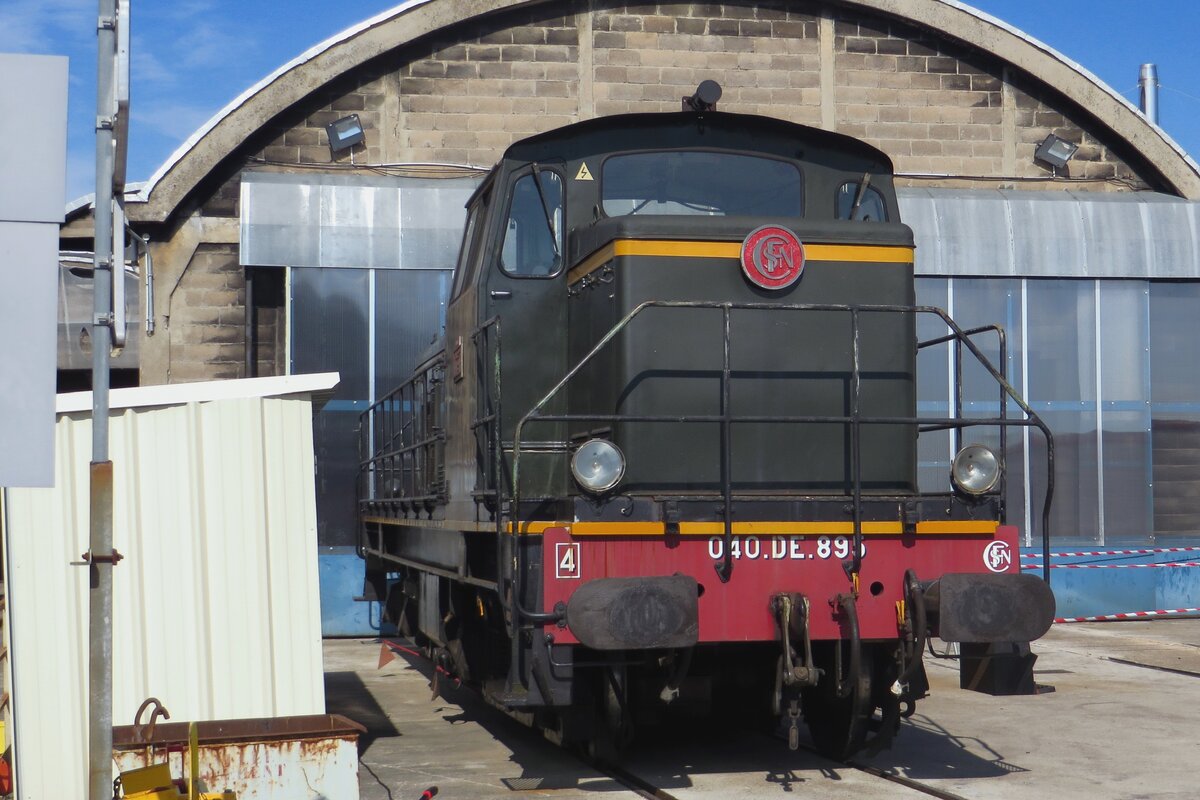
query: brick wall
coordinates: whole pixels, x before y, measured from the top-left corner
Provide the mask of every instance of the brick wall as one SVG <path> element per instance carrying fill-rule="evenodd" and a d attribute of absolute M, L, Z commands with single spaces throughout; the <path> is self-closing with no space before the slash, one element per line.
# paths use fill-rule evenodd
<path fill-rule="evenodd" d="M 899 172 L 973 175 L 1005 175 L 1002 77 L 1000 65 L 985 59 L 956 53 L 920 32 L 883 21 L 837 18 L 834 28 L 835 75 L 839 131 L 868 140 L 891 155 Z"/>
<path fill-rule="evenodd" d="M 521 9 L 450 27 L 392 51 L 315 92 L 257 134 L 188 202 L 197 215 L 230 218 L 238 215 L 239 166 L 291 169 L 344 168 L 411 162 L 438 162 L 490 166 L 513 141 L 572 122 L 616 113 L 676 110 L 701 80 L 713 78 L 723 85 L 722 111 L 766 114 L 863 138 L 892 156 L 898 171 L 913 174 L 899 183 L 971 187 L 1005 185 L 1119 191 L 1145 187 L 1155 176 L 1137 154 L 1118 151 L 1084 109 L 1028 76 L 1008 70 L 999 59 L 898 21 L 838 11 L 823 17 L 820 4 L 787 2 L 626 4 L 592 0 L 569 0 L 543 8 Z M 168 374 L 143 374 L 146 383 L 241 376 L 244 371 L 244 278 L 234 245 L 202 246 L 187 265 L 173 299 L 167 358 Z M 257 315 L 259 374 L 283 372 L 285 321 L 281 295 Z M 324 125 L 351 112 L 359 115 L 367 134 L 366 146 L 331 157 Z M 1065 174 L 1056 177 L 1033 159 L 1033 150 L 1051 132 L 1081 145 Z M 1087 181 L 1066 184 L 1063 176 Z"/>
<path fill-rule="evenodd" d="M 701 80 L 716 79 L 723 87 L 721 110 L 766 114 L 809 125 L 820 125 L 820 50 L 817 18 L 811 14 L 785 10 L 772 5 L 665 4 L 657 6 L 626 6 L 597 11 L 592 20 L 593 76 L 596 115 L 652 111 L 679 111 L 681 98 L 692 94 Z"/>
<path fill-rule="evenodd" d="M 315 94 L 298 122 L 282 124 L 256 156 L 278 164 L 349 164 L 348 153 L 331 159 L 323 125 L 349 113 L 359 113 L 368 131 L 368 146 L 354 156 L 359 163 L 444 162 L 490 166 L 512 141 L 582 119 L 618 113 L 674 110 L 702 79 L 713 78 L 724 87 L 721 110 L 763 114 L 834 129 L 867 140 L 892 156 L 899 172 L 1038 181 L 1052 176 L 1032 158 L 1036 146 L 1051 132 L 1082 145 L 1065 176 L 1096 180 L 1086 188 L 1119 190 L 1144 185 L 1135 169 L 1099 136 L 1086 112 L 1022 75 L 1010 75 L 998 58 L 965 48 L 898 21 L 847 14 L 822 20 L 813 6 L 798 12 L 794 3 L 669 3 L 629 5 L 579 1 L 554 4 L 554 16 L 538 9 L 516 11 L 445 29 L 431 38 L 400 49 L 369 68 Z"/>
<path fill-rule="evenodd" d="M 175 383 L 245 377 L 245 280 L 243 270 L 238 261 L 236 246 L 204 244 L 196 249 L 169 300 L 169 306 L 158 310 L 168 316 L 166 328 L 167 346 L 166 382 Z"/>

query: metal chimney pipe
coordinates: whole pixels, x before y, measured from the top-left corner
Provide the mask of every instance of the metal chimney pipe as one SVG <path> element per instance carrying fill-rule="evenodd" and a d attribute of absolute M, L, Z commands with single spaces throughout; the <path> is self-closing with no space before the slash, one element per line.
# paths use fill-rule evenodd
<path fill-rule="evenodd" d="M 1157 68 L 1153 63 L 1141 64 L 1139 78 L 1140 100 L 1140 107 L 1143 114 L 1153 123 L 1157 125 L 1159 121 L 1158 116 L 1158 92 L 1159 86 Z"/>

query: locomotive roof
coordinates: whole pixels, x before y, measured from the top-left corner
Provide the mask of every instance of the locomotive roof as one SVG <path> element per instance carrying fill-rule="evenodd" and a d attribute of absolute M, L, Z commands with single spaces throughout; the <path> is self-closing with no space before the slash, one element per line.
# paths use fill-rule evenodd
<path fill-rule="evenodd" d="M 623 114 L 596 118 L 565 126 L 518 141 L 507 149 L 501 161 L 531 162 L 555 158 L 573 158 L 634 150 L 706 147 L 764 153 L 799 161 L 817 161 L 831 168 L 862 172 L 892 173 L 892 161 L 883 151 L 850 136 L 765 116 L 710 111 L 702 113 L 688 112 Z"/>

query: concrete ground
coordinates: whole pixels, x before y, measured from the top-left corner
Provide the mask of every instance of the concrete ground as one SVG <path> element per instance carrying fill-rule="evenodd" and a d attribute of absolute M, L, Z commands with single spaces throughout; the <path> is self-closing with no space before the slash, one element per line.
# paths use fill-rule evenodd
<path fill-rule="evenodd" d="M 1040 655 L 1035 675 L 1045 691 L 1037 696 L 993 697 L 959 689 L 955 664 L 925 659 L 933 690 L 903 727 L 892 749 L 859 762 L 932 788 L 975 800 L 1022 797 L 1073 800 L 1200 797 L 1194 766 L 1200 731 L 1195 719 L 1200 702 L 1200 619 L 1058 625 L 1033 649 Z M 360 786 L 363 800 L 416 800 L 427 787 L 438 786 L 440 798 L 575 798 L 602 792 L 606 800 L 636 796 L 631 791 L 594 771 L 463 690 L 449 691 L 450 700 L 430 700 L 426 663 L 398 659 L 378 669 L 379 645 L 355 640 L 334 640 L 324 643 L 328 710 L 354 718 L 370 729 L 361 744 Z M 827 798 L 917 798 L 923 793 L 803 751 L 790 754 L 782 742 L 755 733 L 725 728 L 716 719 L 637 743 L 622 768 L 677 798 L 804 796 Z"/>
<path fill-rule="evenodd" d="M 379 668 L 380 644 L 366 640 L 327 640 L 324 644 L 327 711 L 344 715 L 366 726 L 369 733 L 360 740 L 360 790 L 362 800 L 417 800 L 428 787 L 437 786 L 439 798 L 483 800 L 498 798 L 544 797 L 551 788 L 555 798 L 583 798 L 599 792 L 614 800 L 638 796 L 572 758 L 528 728 L 486 705 L 474 691 L 446 689 L 452 702 L 440 697 L 431 700 L 427 661 L 401 657 Z"/>
<path fill-rule="evenodd" d="M 958 673 L 946 662 L 926 663 L 933 687 L 892 750 L 863 761 L 947 791 L 979 800 L 1020 797 L 1080 800 L 1200 797 L 1196 769 L 1200 730 L 1196 715 L 1200 704 L 1200 620 L 1145 621 L 1057 625 L 1034 649 L 1040 655 L 1034 675 L 1048 690 L 1039 696 L 994 698 L 958 689 Z"/>

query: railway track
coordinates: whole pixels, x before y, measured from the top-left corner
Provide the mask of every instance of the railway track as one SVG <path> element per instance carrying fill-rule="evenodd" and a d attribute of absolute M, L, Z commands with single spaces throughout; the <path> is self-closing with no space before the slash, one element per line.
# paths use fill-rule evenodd
<path fill-rule="evenodd" d="M 764 781 L 796 797 L 828 797 L 832 784 L 846 784 L 850 772 L 860 776 L 855 782 L 857 799 L 929 796 L 941 800 L 969 800 L 963 796 L 864 763 L 831 761 L 802 743 L 799 753 L 788 752 L 784 739 L 743 725 L 717 724 L 710 718 L 690 721 L 674 720 L 655 730 L 645 746 L 632 748 L 627 759 L 619 765 L 606 762 L 559 745 L 556 760 L 573 762 L 611 781 L 631 794 L 647 800 L 681 800 L 718 795 L 757 797 Z M 559 787 L 535 777 L 503 780 L 514 798 L 528 790 L 545 799 L 572 794 L 573 786 Z M 517 751 L 529 746 L 524 738 L 543 739 L 538 731 L 506 716 L 508 735 L 492 729 L 505 746 Z M 392 650 L 432 684 L 436 668 L 426 655 L 413 647 L 398 646 Z M 440 687 L 458 703 L 470 696 L 470 703 L 500 715 L 474 688 L 442 678 Z M 452 800 L 456 796 L 453 788 L 445 786 L 437 796 Z M 371 779 L 385 786 L 367 761 L 363 763 Z M 399 800 L 405 795 L 388 792 L 387 797 Z"/>
<path fill-rule="evenodd" d="M 617 767 L 594 764 L 589 764 L 593 769 L 606 775 L 638 796 L 650 800 L 687 800 L 686 795 L 672 793 Z M 887 772 L 876 767 L 849 762 L 838 766 L 849 768 L 939 800 L 970 800 L 964 796 L 907 778 Z M 817 797 L 824 796 L 818 787 L 812 792 L 812 796 Z M 892 794 L 881 791 L 879 797 L 888 797 Z"/>
<path fill-rule="evenodd" d="M 864 765 L 851 761 L 846 764 L 847 766 L 890 782 L 941 800 L 969 800 L 964 796 L 935 787 L 892 773 L 887 772 L 874 766 Z"/>
<path fill-rule="evenodd" d="M 854 761 L 838 762 L 826 759 L 812 747 L 801 745 L 801 751 L 826 764 L 818 771 L 823 775 L 836 774 L 837 770 L 849 769 L 880 780 L 892 786 L 880 784 L 878 792 L 859 795 L 863 797 L 893 798 L 897 796 L 893 786 L 898 786 L 921 795 L 946 800 L 971 800 L 962 795 L 870 765 Z M 607 776 L 638 796 L 650 800 L 688 800 L 693 791 L 690 787 L 681 791 L 664 788 L 626 768 L 586 758 L 579 758 L 590 768 Z M 798 790 L 784 789 L 795 796 L 825 797 L 825 792 L 820 784 Z M 744 772 L 748 776 L 761 774 L 763 770 L 755 763 L 749 762 L 733 768 L 732 773 Z M 777 739 L 752 731 L 746 731 L 744 735 L 761 739 L 766 747 L 784 747 Z M 748 779 L 744 787 L 734 787 L 733 792 L 752 797 L 756 786 L 754 781 Z M 808 783 L 809 779 L 797 775 L 796 783 Z M 701 790 L 702 795 L 708 796 L 708 792 Z"/>

